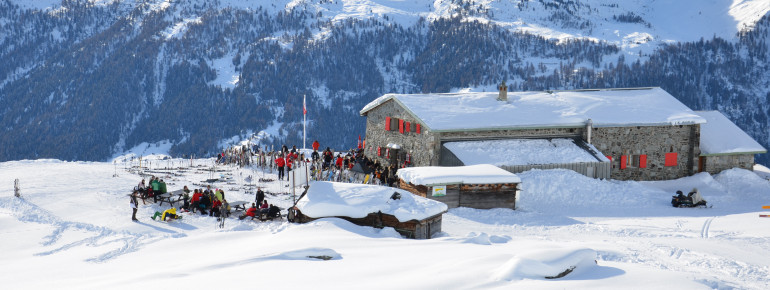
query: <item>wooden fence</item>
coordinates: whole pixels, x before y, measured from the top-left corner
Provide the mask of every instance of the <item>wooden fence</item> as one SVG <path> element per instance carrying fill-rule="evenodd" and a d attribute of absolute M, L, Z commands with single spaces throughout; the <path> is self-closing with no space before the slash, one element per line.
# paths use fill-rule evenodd
<path fill-rule="evenodd" d="M 611 172 L 611 166 L 610 162 L 581 162 L 577 163 L 561 163 L 551 164 L 529 165 L 500 166 L 501 168 L 513 173 L 519 173 L 533 169 L 569 169 L 588 177 L 600 179 L 609 179 Z"/>

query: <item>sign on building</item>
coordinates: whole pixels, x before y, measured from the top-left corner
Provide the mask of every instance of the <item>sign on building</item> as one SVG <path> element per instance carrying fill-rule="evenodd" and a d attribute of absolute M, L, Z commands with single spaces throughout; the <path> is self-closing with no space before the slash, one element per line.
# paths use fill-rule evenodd
<path fill-rule="evenodd" d="M 433 186 L 432 195 L 433 196 L 446 196 L 446 185 L 441 185 L 443 186 Z"/>

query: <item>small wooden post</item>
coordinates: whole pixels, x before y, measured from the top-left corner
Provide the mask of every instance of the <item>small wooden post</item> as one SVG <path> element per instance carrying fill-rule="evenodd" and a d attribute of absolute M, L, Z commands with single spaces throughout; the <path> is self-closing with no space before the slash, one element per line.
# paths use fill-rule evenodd
<path fill-rule="evenodd" d="M 20 190 L 19 179 L 15 179 L 14 184 L 14 193 L 15 197 L 21 197 L 20 192 Z"/>

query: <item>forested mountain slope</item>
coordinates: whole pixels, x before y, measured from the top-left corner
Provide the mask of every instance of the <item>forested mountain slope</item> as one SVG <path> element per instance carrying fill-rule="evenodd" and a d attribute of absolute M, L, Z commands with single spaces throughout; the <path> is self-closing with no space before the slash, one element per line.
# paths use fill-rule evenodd
<path fill-rule="evenodd" d="M 674 1 L 666 6 L 657 1 L 565 0 L 514 1 L 454 0 L 442 1 L 336 0 L 307 1 L 99 0 L 32 1 L 0 0 L 0 161 L 30 158 L 56 158 L 68 160 L 102 160 L 141 143 L 172 142 L 172 154 L 212 155 L 225 140 L 265 130 L 273 136 L 266 143 L 302 145 L 302 96 L 307 95 L 310 140 L 317 139 L 325 146 L 342 149 L 354 146 L 357 136 L 364 133 L 364 119 L 357 115 L 364 104 L 385 93 L 446 92 L 460 89 L 491 90 L 503 79 L 515 90 L 528 90 L 660 86 L 697 111 L 718 109 L 770 149 L 768 65 L 769 4 L 762 1 L 711 1 Z M 677 15 L 677 9 L 686 4 L 692 6 Z M 758 161 L 768 165 L 770 158 L 762 155 Z"/>

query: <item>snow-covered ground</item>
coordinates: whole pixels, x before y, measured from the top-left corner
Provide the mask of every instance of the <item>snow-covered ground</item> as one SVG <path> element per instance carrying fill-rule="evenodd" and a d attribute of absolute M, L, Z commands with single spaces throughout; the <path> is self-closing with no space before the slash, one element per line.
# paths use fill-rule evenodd
<path fill-rule="evenodd" d="M 401 239 L 392 229 L 376 229 L 356 226 L 340 219 L 323 219 L 307 224 L 291 224 L 284 221 L 261 222 L 229 219 L 221 230 L 213 217 L 185 214 L 183 219 L 168 223 L 149 219 L 155 211 L 167 208 L 153 204 L 140 205 L 138 222 L 131 222 L 128 193 L 142 178 L 127 170 L 128 164 L 37 160 L 0 163 L 0 238 L 4 252 L 0 260 L 0 284 L 5 289 L 80 289 L 243 288 L 286 287 L 294 289 L 443 289 L 494 288 L 544 289 L 770 289 L 770 219 L 760 218 L 762 205 L 770 205 L 770 181 L 746 170 L 729 170 L 715 176 L 700 174 L 678 180 L 657 182 L 606 181 L 590 179 L 567 170 L 530 171 L 519 174 L 523 188 L 518 210 L 499 209 L 483 210 L 454 208 L 444 215 L 441 237 L 428 240 Z M 275 179 L 274 173 L 220 166 L 215 173 L 203 170 L 212 167 L 212 160 L 144 160 L 145 164 L 167 181 L 170 191 L 211 178 L 226 178 L 231 184 L 215 183 L 213 187 L 223 188 L 229 201 L 255 199 L 242 188 L 247 176 Z M 688 191 L 695 186 L 714 208 L 672 209 L 669 202 L 674 190 Z M 280 181 L 258 184 L 268 190 L 267 201 L 286 208 L 293 198 Z M 576 265 L 574 272 L 556 280 L 543 277 Z M 22 198 L 13 197 L 13 183 L 19 178 Z M 187 169 L 162 172 L 161 167 L 183 167 Z M 327 256 L 327 261 L 307 256 Z"/>

